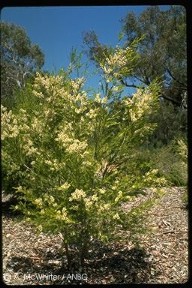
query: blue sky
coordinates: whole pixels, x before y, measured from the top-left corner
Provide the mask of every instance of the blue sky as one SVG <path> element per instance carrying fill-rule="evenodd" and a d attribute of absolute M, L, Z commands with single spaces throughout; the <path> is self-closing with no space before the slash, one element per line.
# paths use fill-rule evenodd
<path fill-rule="evenodd" d="M 69 61 L 69 57 L 72 47 L 77 48 L 80 52 L 83 48 L 83 33 L 94 30 L 98 36 L 99 40 L 102 44 L 115 45 L 118 43 L 118 35 L 121 29 L 121 25 L 120 20 L 126 16 L 130 12 L 140 13 L 150 6 L 88 6 L 66 7 L 6 7 L 1 10 L 1 21 L 9 22 L 18 25 L 22 26 L 33 43 L 39 45 L 45 56 L 45 64 L 43 69 L 56 72 L 60 69 L 68 67 Z M 92 77 L 95 79 L 90 79 L 90 83 L 94 83 L 96 78 Z M 163 8 L 167 6 L 160 6 Z"/>

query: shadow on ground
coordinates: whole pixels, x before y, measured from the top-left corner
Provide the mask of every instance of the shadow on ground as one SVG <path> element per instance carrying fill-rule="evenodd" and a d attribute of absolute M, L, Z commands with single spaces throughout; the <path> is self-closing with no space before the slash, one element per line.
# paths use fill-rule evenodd
<path fill-rule="evenodd" d="M 14 205 L 15 207 L 18 203 L 20 201 L 16 198 L 12 196 L 13 197 L 7 197 L 7 199 L 6 200 L 2 199 L 1 206 L 2 215 L 9 218 L 13 218 L 18 216 L 22 216 L 23 214 L 21 212 L 14 210 Z"/>
<path fill-rule="evenodd" d="M 144 249 L 138 247 L 129 249 L 124 246 L 99 246 L 94 245 L 88 259 L 86 259 L 84 267 L 78 270 L 75 266 L 75 264 L 71 271 L 67 268 L 67 262 L 64 257 L 63 263 L 61 262 L 62 255 L 54 252 L 53 255 L 42 253 L 41 261 L 36 263 L 29 257 L 15 257 L 11 258 L 8 264 L 8 268 L 24 276 L 25 273 L 29 273 L 32 275 L 46 275 L 43 279 L 39 279 L 35 284 L 74 284 L 104 284 L 133 283 L 137 284 L 142 283 L 147 283 L 151 275 L 152 263 L 148 262 L 149 255 L 147 255 Z M 60 275 L 60 279 L 49 279 L 45 278 L 50 275 Z"/>

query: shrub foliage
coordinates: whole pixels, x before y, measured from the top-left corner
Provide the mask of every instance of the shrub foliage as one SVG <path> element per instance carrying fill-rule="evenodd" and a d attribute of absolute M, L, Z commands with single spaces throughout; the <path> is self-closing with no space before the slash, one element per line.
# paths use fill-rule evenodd
<path fill-rule="evenodd" d="M 19 195 L 20 203 L 15 207 L 26 215 L 26 219 L 37 226 L 39 230 L 51 233 L 61 233 L 68 259 L 68 264 L 70 265 L 69 247 L 72 243 L 78 248 L 80 265 L 82 265 L 87 252 L 90 241 L 94 238 L 105 241 L 114 239 L 118 227 L 128 229 L 135 225 L 130 221 L 137 216 L 137 210 L 129 216 L 121 207 L 122 202 L 131 200 L 145 187 L 165 185 L 165 178 L 158 178 L 158 171 L 147 166 L 141 173 L 141 169 L 135 169 L 134 165 L 140 165 L 136 149 L 147 135 L 154 129 L 154 123 L 148 123 L 148 116 L 153 110 L 158 108 L 157 96 L 158 92 L 156 84 L 148 88 L 139 90 L 130 98 L 124 97 L 120 102 L 103 97 L 98 92 L 91 100 L 83 89 L 83 78 L 72 79 L 65 76 L 45 76 L 37 74 L 33 86 L 26 88 L 27 97 L 31 100 L 19 105 L 15 111 L 2 107 L 2 144 L 3 170 L 6 176 L 4 181 L 8 182 L 13 179 L 13 190 Z"/>

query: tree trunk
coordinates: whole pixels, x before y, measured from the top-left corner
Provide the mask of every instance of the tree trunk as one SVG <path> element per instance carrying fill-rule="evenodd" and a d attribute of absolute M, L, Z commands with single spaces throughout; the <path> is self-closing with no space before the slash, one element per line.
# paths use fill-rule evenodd
<path fill-rule="evenodd" d="M 67 259 L 68 270 L 70 271 L 71 269 L 71 259 L 69 249 L 68 243 L 65 242 L 64 245 Z"/>

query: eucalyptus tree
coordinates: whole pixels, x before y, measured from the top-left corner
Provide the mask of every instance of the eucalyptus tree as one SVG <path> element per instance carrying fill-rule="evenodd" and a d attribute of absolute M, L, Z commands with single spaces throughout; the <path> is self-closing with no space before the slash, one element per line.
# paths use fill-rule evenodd
<path fill-rule="evenodd" d="M 115 70 L 111 71 L 111 77 L 129 89 L 149 86 L 155 80 L 161 83 L 161 91 L 159 98 L 161 105 L 160 113 L 154 114 L 155 121 L 159 123 L 153 137 L 149 141 L 161 142 L 165 145 L 179 133 L 186 133 L 187 127 L 187 59 L 186 26 L 186 14 L 184 6 L 171 6 L 166 10 L 161 10 L 159 6 L 151 6 L 138 15 L 133 12 L 129 13 L 122 21 L 122 28 L 119 37 L 119 46 L 125 49 L 134 46 L 138 56 L 131 65 L 127 62 L 126 66 L 117 74 Z M 85 33 L 84 40 L 89 58 L 95 63 L 97 67 L 102 68 L 100 63 L 107 61 L 115 48 L 100 43 L 95 31 Z"/>
<path fill-rule="evenodd" d="M 44 55 L 43 53 L 37 44 L 33 44 L 29 38 L 25 30 L 21 27 L 10 23 L 3 22 L 0 23 L 1 41 L 0 47 L 1 55 L 1 94 L 3 102 L 4 103 L 11 100 L 15 91 L 25 86 L 26 80 L 30 78 L 34 75 L 34 72 L 40 70 L 44 63 Z"/>

